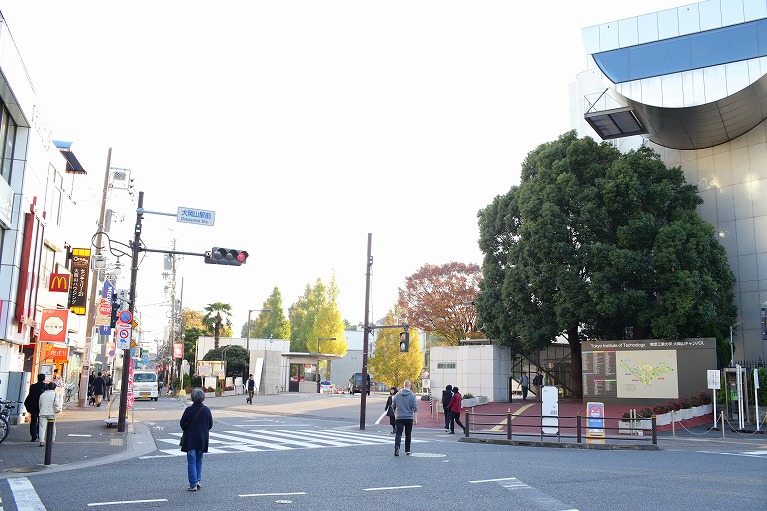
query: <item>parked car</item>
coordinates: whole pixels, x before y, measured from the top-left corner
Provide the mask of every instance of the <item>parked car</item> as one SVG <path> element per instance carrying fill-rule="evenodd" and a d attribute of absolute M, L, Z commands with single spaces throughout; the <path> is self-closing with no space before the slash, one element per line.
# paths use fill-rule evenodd
<path fill-rule="evenodd" d="M 329 381 L 321 381 L 320 384 L 320 393 L 334 393 L 335 389 L 333 384 Z"/>

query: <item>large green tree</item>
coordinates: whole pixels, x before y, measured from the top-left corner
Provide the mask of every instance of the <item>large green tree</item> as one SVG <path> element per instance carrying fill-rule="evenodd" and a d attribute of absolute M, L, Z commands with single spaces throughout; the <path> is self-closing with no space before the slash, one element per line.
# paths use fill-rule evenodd
<path fill-rule="evenodd" d="M 686 183 L 680 167 L 667 168 L 654 151 L 644 148 L 623 154 L 607 143 L 598 144 L 590 138 L 578 139 L 573 131 L 530 152 L 522 166 L 521 183 L 479 212 L 480 246 L 483 253 L 483 281 L 476 301 L 480 327 L 488 336 L 511 346 L 516 352 L 529 353 L 564 335 L 570 346 L 573 393 L 582 395 L 580 342 L 585 339 L 670 338 L 695 337 L 723 331 L 735 320 L 736 312 L 731 291 L 734 280 L 724 249 L 714 236 L 713 228 L 701 220 L 695 209 L 702 202 L 695 187 Z"/>
<path fill-rule="evenodd" d="M 231 337 L 232 333 L 231 315 L 232 307 L 228 304 L 216 302 L 208 305 L 204 308 L 205 314 L 202 319 L 203 326 L 208 329 L 208 332 L 212 334 L 214 338 L 214 347 L 218 349 L 220 337 Z"/>
<path fill-rule="evenodd" d="M 275 286 L 271 295 L 263 304 L 261 308 L 270 310 L 261 310 L 256 318 L 250 318 L 250 331 L 247 322 L 243 325 L 241 337 L 245 338 L 249 337 L 259 339 L 290 339 L 290 323 L 285 316 L 282 301 L 282 297 L 279 288 Z"/>

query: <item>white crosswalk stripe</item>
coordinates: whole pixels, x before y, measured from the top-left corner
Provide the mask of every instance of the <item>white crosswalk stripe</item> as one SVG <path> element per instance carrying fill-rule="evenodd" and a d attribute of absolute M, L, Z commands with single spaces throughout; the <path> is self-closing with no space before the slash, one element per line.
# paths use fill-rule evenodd
<path fill-rule="evenodd" d="M 376 433 L 370 433 L 336 430 L 296 429 L 245 429 L 241 430 L 211 431 L 210 434 L 208 454 L 217 454 L 239 452 L 280 451 L 298 449 L 311 449 L 318 448 L 384 445 L 393 446 L 393 439 L 391 435 L 383 436 Z M 185 456 L 178 445 L 181 432 L 175 432 L 166 437 L 157 439 L 159 452 L 166 456 Z M 159 457 L 155 453 L 141 458 L 152 458 Z M 413 439 L 413 443 L 426 442 L 423 440 Z"/>

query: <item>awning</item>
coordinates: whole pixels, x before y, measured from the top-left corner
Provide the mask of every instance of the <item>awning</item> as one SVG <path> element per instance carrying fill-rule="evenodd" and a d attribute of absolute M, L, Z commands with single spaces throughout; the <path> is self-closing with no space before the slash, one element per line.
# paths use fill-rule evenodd
<path fill-rule="evenodd" d="M 67 162 L 65 171 L 68 173 L 81 174 L 87 174 L 87 173 L 71 149 L 72 142 L 60 141 L 53 140 L 53 142 L 60 151 L 60 152 Z"/>

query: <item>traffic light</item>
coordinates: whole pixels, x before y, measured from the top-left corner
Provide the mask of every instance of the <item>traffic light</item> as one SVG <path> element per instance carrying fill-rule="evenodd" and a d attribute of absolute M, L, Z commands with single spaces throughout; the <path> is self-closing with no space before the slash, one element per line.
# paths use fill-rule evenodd
<path fill-rule="evenodd" d="M 248 257 L 248 252 L 243 250 L 231 249 L 227 248 L 213 247 L 209 255 L 206 254 L 205 259 L 205 263 L 210 264 L 234 265 L 238 266 L 245 263 Z"/>
<path fill-rule="evenodd" d="M 408 331 L 404 331 L 400 333 L 400 352 L 408 352 L 409 350 L 409 333 Z"/>
<path fill-rule="evenodd" d="M 118 317 L 119 309 L 120 311 L 120 306 L 119 302 L 115 300 L 111 304 L 110 328 L 115 328 Z"/>

